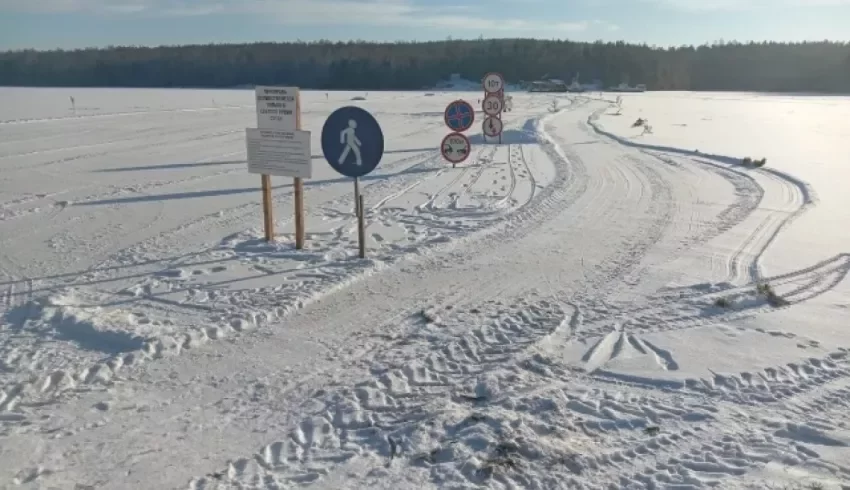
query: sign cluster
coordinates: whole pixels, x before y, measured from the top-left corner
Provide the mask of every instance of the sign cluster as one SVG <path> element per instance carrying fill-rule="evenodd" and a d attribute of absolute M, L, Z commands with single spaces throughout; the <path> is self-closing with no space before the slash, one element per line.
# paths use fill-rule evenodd
<path fill-rule="evenodd" d="M 247 165 L 248 172 L 262 175 L 263 210 L 266 239 L 271 242 L 274 238 L 274 221 L 272 215 L 271 176 L 294 177 L 296 248 L 301 250 L 305 238 L 303 192 L 303 179 L 313 177 L 311 145 L 311 132 L 302 130 L 300 92 L 297 87 L 256 86 L 255 91 L 256 98 L 257 128 L 246 128 Z M 321 135 L 321 144 L 324 157 L 335 172 L 354 179 L 355 197 L 355 213 L 358 219 L 358 234 L 361 257 L 365 257 L 365 216 L 364 197 L 360 191 L 359 179 L 377 169 L 384 152 L 384 136 L 378 121 L 366 110 L 354 105 L 336 109 L 325 121 Z M 444 110 L 444 122 L 451 132 L 443 138 L 440 148 L 442 156 L 454 166 L 470 156 L 471 142 L 463 133 L 471 128 L 475 120 L 475 110 L 471 104 L 463 100 L 454 100 Z M 503 125 L 501 114 L 506 108 L 503 77 L 497 73 L 488 73 L 483 80 L 485 96 L 481 107 L 486 116 L 483 125 L 483 135 L 501 138 Z"/>
<path fill-rule="evenodd" d="M 500 73 L 491 73 L 486 74 L 483 80 L 484 97 L 482 101 L 482 109 L 486 116 L 483 122 L 482 130 L 484 135 L 491 137 L 498 137 L 501 144 L 501 136 L 503 128 L 503 122 L 500 116 L 505 109 L 505 97 L 504 92 L 505 84 L 504 79 Z"/>
<path fill-rule="evenodd" d="M 452 132 L 445 136 L 441 143 L 441 153 L 445 159 L 454 165 L 463 161 L 468 158 L 471 148 L 471 144 L 468 138 L 461 133 L 468 130 L 473 125 L 475 117 L 475 113 L 472 105 L 463 100 L 457 100 L 450 103 L 446 108 L 444 112 L 444 120 L 446 125 Z"/>
<path fill-rule="evenodd" d="M 294 177 L 296 249 L 303 248 L 305 238 L 303 188 L 303 179 L 312 177 L 311 132 L 301 130 L 300 90 L 295 87 L 256 86 L 255 91 L 256 100 L 257 128 L 246 128 L 247 167 L 250 173 L 261 174 L 265 236 L 268 241 L 274 241 L 274 224 L 271 193 L 271 176 Z M 353 106 L 336 109 L 326 120 L 322 129 L 321 142 L 323 153 L 330 166 L 340 174 L 355 179 L 355 207 L 358 220 L 358 233 L 360 245 L 360 258 L 365 257 L 365 233 L 363 196 L 359 193 L 359 178 L 370 173 L 378 166 L 384 151 L 383 133 L 376 119 L 366 110 Z"/>

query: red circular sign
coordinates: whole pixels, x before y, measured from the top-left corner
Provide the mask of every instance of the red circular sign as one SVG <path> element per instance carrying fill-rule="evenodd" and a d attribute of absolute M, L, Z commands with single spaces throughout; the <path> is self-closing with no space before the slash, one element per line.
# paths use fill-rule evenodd
<path fill-rule="evenodd" d="M 445 159 L 454 164 L 459 163 L 467 159 L 471 150 L 471 144 L 469 139 L 463 134 L 455 132 L 445 136 L 441 143 L 441 154 Z"/>
<path fill-rule="evenodd" d="M 492 94 L 500 92 L 504 90 L 505 81 L 503 76 L 499 73 L 491 72 L 486 74 L 482 80 L 482 82 L 485 93 Z"/>
<path fill-rule="evenodd" d="M 457 100 L 450 103 L 444 111 L 444 122 L 452 131 L 461 132 L 468 130 L 473 125 L 475 117 L 475 112 L 471 104 L 463 100 Z"/>

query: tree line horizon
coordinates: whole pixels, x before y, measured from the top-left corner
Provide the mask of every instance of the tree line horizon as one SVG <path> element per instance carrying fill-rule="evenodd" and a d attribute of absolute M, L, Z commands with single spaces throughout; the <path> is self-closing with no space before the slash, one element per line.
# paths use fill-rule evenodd
<path fill-rule="evenodd" d="M 311 89 L 342 90 L 419 90 L 431 88 L 455 74 L 467 80 L 479 80 L 486 72 L 500 71 L 509 83 L 550 78 L 571 80 L 577 73 L 583 83 L 599 80 L 605 88 L 623 82 L 646 85 L 649 90 L 735 91 L 850 93 L 850 43 L 831 41 L 805 42 L 719 42 L 697 46 L 660 47 L 622 42 L 588 42 L 512 38 L 383 43 L 364 41 L 336 42 L 332 41 L 186 45 L 153 47 L 115 46 L 69 50 L 14 50 L 0 52 L 0 86 L 13 86 L 230 88 L 257 85 L 285 85 Z"/>

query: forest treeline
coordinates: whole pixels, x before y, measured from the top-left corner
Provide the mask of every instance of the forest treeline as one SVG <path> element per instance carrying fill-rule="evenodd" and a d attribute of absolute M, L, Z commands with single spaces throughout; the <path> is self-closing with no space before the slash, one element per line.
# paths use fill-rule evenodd
<path fill-rule="evenodd" d="M 0 86 L 212 87 L 233 87 L 258 84 L 276 84 L 318 89 L 378 90 L 383 89 L 423 89 L 456 74 L 470 80 L 479 80 L 486 71 L 501 71 L 509 82 L 528 81 L 546 77 L 570 80 L 578 72 L 582 83 L 600 79 L 606 87 L 623 82 L 646 84 L 650 90 L 716 90 L 850 93 L 850 44 L 834 42 L 776 43 L 716 43 L 711 45 L 662 48 L 619 42 L 579 42 L 524 39 L 481 39 L 390 43 L 358 42 L 311 42 L 195 45 L 152 47 L 119 47 L 48 51 L 26 50 L 0 52 Z"/>

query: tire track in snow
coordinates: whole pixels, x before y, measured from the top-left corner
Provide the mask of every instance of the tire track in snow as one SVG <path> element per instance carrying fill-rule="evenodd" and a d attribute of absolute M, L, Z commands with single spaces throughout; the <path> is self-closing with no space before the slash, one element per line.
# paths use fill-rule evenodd
<path fill-rule="evenodd" d="M 778 206 L 770 206 L 768 213 L 727 261 L 729 272 L 727 281 L 737 283 L 746 274 L 749 281 L 758 281 L 761 277 L 760 262 L 763 255 L 781 232 L 785 228 L 816 204 L 817 198 L 813 188 L 802 181 L 776 170 L 760 168 L 745 170 L 738 170 L 730 166 L 704 160 L 710 156 L 697 153 L 681 151 L 689 157 L 688 161 L 725 169 L 729 172 L 734 172 L 751 180 L 760 190 L 760 204 L 764 204 L 765 199 L 777 197 L 785 198 L 783 203 Z M 656 154 L 661 151 L 648 146 L 626 140 L 601 128 L 597 121 L 603 109 L 593 113 L 588 119 L 588 124 L 599 134 L 628 147 L 636 148 L 641 152 L 663 161 L 670 161 Z M 778 183 L 780 187 L 778 191 L 769 191 L 752 175 L 769 177 L 766 182 Z M 762 206 L 758 206 L 746 216 L 750 217 L 759 212 Z M 745 264 L 742 257 L 748 257 Z M 739 222 L 745 222 L 746 217 Z"/>
<path fill-rule="evenodd" d="M 437 201 L 445 194 L 456 186 L 466 175 L 472 171 L 474 167 L 464 165 L 460 170 L 455 177 L 431 195 L 426 202 L 415 207 L 416 211 L 421 212 L 433 213 L 438 210 Z M 497 147 L 493 146 L 480 149 L 475 159 L 481 162 L 490 162 L 482 164 L 482 168 L 477 169 L 473 173 L 471 180 L 475 180 L 478 175 L 479 177 L 483 167 L 492 163 L 493 157 L 497 151 Z"/>
<path fill-rule="evenodd" d="M 518 145 L 509 145 L 507 147 L 508 158 L 507 159 L 507 165 L 509 169 L 510 181 L 509 187 L 503 199 L 497 201 L 497 207 L 502 207 L 512 198 L 517 186 L 517 174 L 515 166 L 517 157 L 514 152 L 514 150 Z"/>
<path fill-rule="evenodd" d="M 632 443 L 603 458 L 595 457 L 586 466 L 596 470 L 587 477 L 595 483 L 609 483 L 634 488 L 654 489 L 669 485 L 686 485 L 694 489 L 715 488 L 729 478 L 742 476 L 770 462 L 785 465 L 808 465 L 821 468 L 842 480 L 850 476 L 850 466 L 835 464 L 821 459 L 814 444 L 850 447 L 850 439 L 840 435 L 850 422 L 841 407 L 850 407 L 850 349 L 840 349 L 821 358 L 810 358 L 800 362 L 735 374 L 714 374 L 708 379 L 687 379 L 681 387 L 662 389 L 678 399 L 695 400 L 715 413 L 707 424 L 699 423 L 681 430 L 667 423 L 657 424 L 662 435 L 650 437 L 649 442 Z M 657 392 L 660 387 L 615 377 L 617 387 L 649 388 Z M 754 415 L 735 406 L 758 407 L 763 411 Z M 610 477 L 609 466 L 616 466 L 617 477 Z"/>
<path fill-rule="evenodd" d="M 842 254 L 798 271 L 762 279 L 772 286 L 777 295 L 787 302 L 786 306 L 772 306 L 756 293 L 756 283 L 742 286 L 707 290 L 698 285 L 691 290 L 677 289 L 679 295 L 667 293 L 662 296 L 648 298 L 651 307 L 612 306 L 602 304 L 597 300 L 584 303 L 590 313 L 597 310 L 597 314 L 586 314 L 582 326 L 582 334 L 578 339 L 586 341 L 608 334 L 611 323 L 628 325 L 629 329 L 638 331 L 642 334 L 661 333 L 709 327 L 776 311 L 807 301 L 831 290 L 844 280 L 850 272 L 850 254 Z M 729 308 L 720 307 L 715 304 L 718 298 L 725 298 L 730 304 Z"/>
<path fill-rule="evenodd" d="M 373 371 L 374 378 L 368 382 L 319 396 L 324 408 L 310 410 L 315 414 L 294 427 L 287 438 L 272 442 L 261 448 L 253 458 L 238 459 L 229 463 L 223 485 L 243 485 L 262 480 L 266 486 L 307 484 L 333 476 L 334 467 L 354 458 L 373 455 L 391 459 L 402 458 L 413 463 L 434 453 L 435 449 L 451 444 L 455 464 L 472 483 L 481 483 L 481 455 L 480 438 L 492 439 L 486 428 L 491 424 L 505 424 L 510 420 L 497 410 L 475 409 L 477 402 L 486 400 L 501 408 L 528 415 L 532 406 L 545 400 L 529 391 L 530 385 L 508 388 L 508 380 L 534 367 L 520 355 L 569 321 L 569 316 L 553 304 L 520 302 L 517 309 L 446 344 L 432 346 L 419 353 L 408 352 L 390 368 Z M 604 434 L 612 431 L 639 429 L 648 426 L 651 415 L 641 414 L 641 407 L 627 407 L 610 400 L 595 408 L 567 389 L 561 392 L 570 416 L 557 422 L 564 433 Z M 189 488 L 216 488 L 215 478 L 205 477 L 190 481 Z M 656 404 L 653 411 L 658 419 L 681 418 L 682 411 L 666 411 Z M 551 381 L 537 379 L 533 385 L 551 391 Z M 439 467 L 432 467 L 432 478 L 440 480 Z M 623 416 L 613 414 L 614 407 L 620 407 Z"/>
<path fill-rule="evenodd" d="M 524 145 L 520 144 L 517 146 L 520 160 L 525 168 L 530 182 L 531 189 L 529 199 L 529 201 L 534 199 L 537 189 L 538 184 L 530 165 L 525 154 Z"/>

